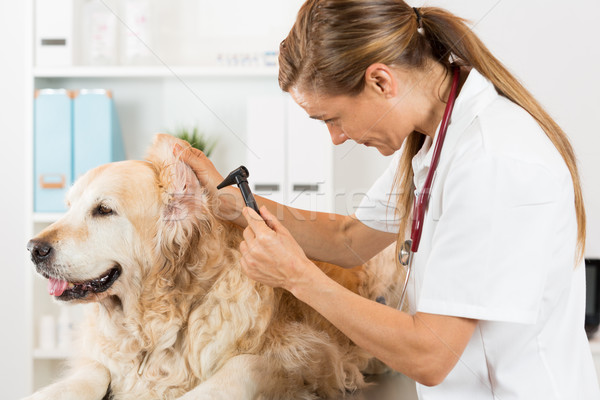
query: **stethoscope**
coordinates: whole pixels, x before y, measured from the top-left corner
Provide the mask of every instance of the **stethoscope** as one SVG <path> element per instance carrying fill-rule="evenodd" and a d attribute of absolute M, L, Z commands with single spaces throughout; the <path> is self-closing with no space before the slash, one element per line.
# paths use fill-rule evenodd
<path fill-rule="evenodd" d="M 440 127 L 436 144 L 433 152 L 431 164 L 422 190 L 416 197 L 413 205 L 411 234 L 410 239 L 404 241 L 399 251 L 398 256 L 400 264 L 406 267 L 406 275 L 398 307 L 398 310 L 402 308 L 412 268 L 413 259 L 414 253 L 418 252 L 423 227 L 424 217 L 427 210 L 431 194 L 431 189 L 436 169 L 438 165 L 442 147 L 446 134 L 456 97 L 460 74 L 460 67 L 453 67 L 453 81 L 448 101 Z"/>

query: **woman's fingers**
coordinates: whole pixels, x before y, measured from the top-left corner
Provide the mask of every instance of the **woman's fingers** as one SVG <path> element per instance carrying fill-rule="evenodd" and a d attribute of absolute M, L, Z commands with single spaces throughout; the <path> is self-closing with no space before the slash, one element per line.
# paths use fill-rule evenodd
<path fill-rule="evenodd" d="M 180 144 L 176 143 L 173 147 L 173 154 L 178 157 L 192 169 L 202 185 L 212 190 L 216 190 L 216 186 L 224 179 L 218 172 L 212 163 L 204 153 L 196 148 L 190 147 L 183 148 Z"/>
<path fill-rule="evenodd" d="M 278 233 L 289 233 L 288 231 L 274 215 L 263 205 L 260 209 L 261 216 L 264 220 L 268 226 L 270 228 L 274 231 Z"/>
<path fill-rule="evenodd" d="M 253 231 L 250 226 L 249 226 L 244 229 L 243 234 L 244 240 L 248 243 L 252 242 L 255 238 L 255 235 Z"/>
<path fill-rule="evenodd" d="M 201 172 L 205 172 L 206 168 L 206 163 L 210 163 L 203 152 L 197 149 L 191 147 L 183 148 L 178 144 L 174 144 L 174 154 L 191 167 L 196 173 Z"/>
<path fill-rule="evenodd" d="M 272 232 L 272 229 L 265 224 L 265 220 L 250 207 L 245 207 L 242 211 L 243 215 L 248 223 L 248 227 L 251 228 L 255 235 L 257 236 L 261 233 Z"/>

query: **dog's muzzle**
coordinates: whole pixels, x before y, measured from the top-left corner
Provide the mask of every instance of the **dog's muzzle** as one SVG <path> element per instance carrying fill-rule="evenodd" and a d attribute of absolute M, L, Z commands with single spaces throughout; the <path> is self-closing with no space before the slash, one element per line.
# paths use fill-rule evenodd
<path fill-rule="evenodd" d="M 119 277 L 122 271 L 121 266 L 117 264 L 100 276 L 90 280 L 75 282 L 70 282 L 60 277 L 63 274 L 58 274 L 52 261 L 56 252 L 54 248 L 47 242 L 37 239 L 33 239 L 28 242 L 27 247 L 31 255 L 31 258 L 35 265 L 37 272 L 48 279 L 48 290 L 49 294 L 60 300 L 64 301 L 85 299 L 91 294 L 98 294 L 107 291 Z"/>

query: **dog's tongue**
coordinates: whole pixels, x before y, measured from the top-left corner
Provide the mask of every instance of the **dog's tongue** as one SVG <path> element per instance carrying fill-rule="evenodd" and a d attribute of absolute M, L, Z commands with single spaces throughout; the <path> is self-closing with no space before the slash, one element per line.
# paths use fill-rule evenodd
<path fill-rule="evenodd" d="M 53 278 L 49 278 L 48 285 L 48 290 L 49 294 L 57 297 L 62 295 L 68 285 L 68 282 L 66 281 Z"/>

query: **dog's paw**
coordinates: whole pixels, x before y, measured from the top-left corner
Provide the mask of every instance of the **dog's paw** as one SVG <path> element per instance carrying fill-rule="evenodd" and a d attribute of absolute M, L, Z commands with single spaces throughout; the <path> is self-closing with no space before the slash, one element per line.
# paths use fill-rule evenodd
<path fill-rule="evenodd" d="M 27 397 L 20 400 L 54 400 L 59 399 L 64 400 L 68 400 L 72 399 L 68 392 L 63 391 L 54 389 L 56 388 L 52 385 L 42 389 Z"/>
<path fill-rule="evenodd" d="M 40 392 L 37 392 L 27 397 L 20 399 L 23 400 L 51 400 L 52 398 Z"/>
<path fill-rule="evenodd" d="M 204 393 L 199 393 L 193 392 L 195 393 L 187 393 L 187 394 L 183 396 L 178 398 L 177 400 L 221 400 L 221 397 L 216 397 L 219 395 L 215 394 L 211 395 L 212 394 Z"/>
<path fill-rule="evenodd" d="M 223 389 L 219 390 L 210 389 L 202 388 L 196 388 L 196 389 L 178 398 L 177 400 L 229 400 L 234 399 L 226 393 L 225 394 Z"/>

